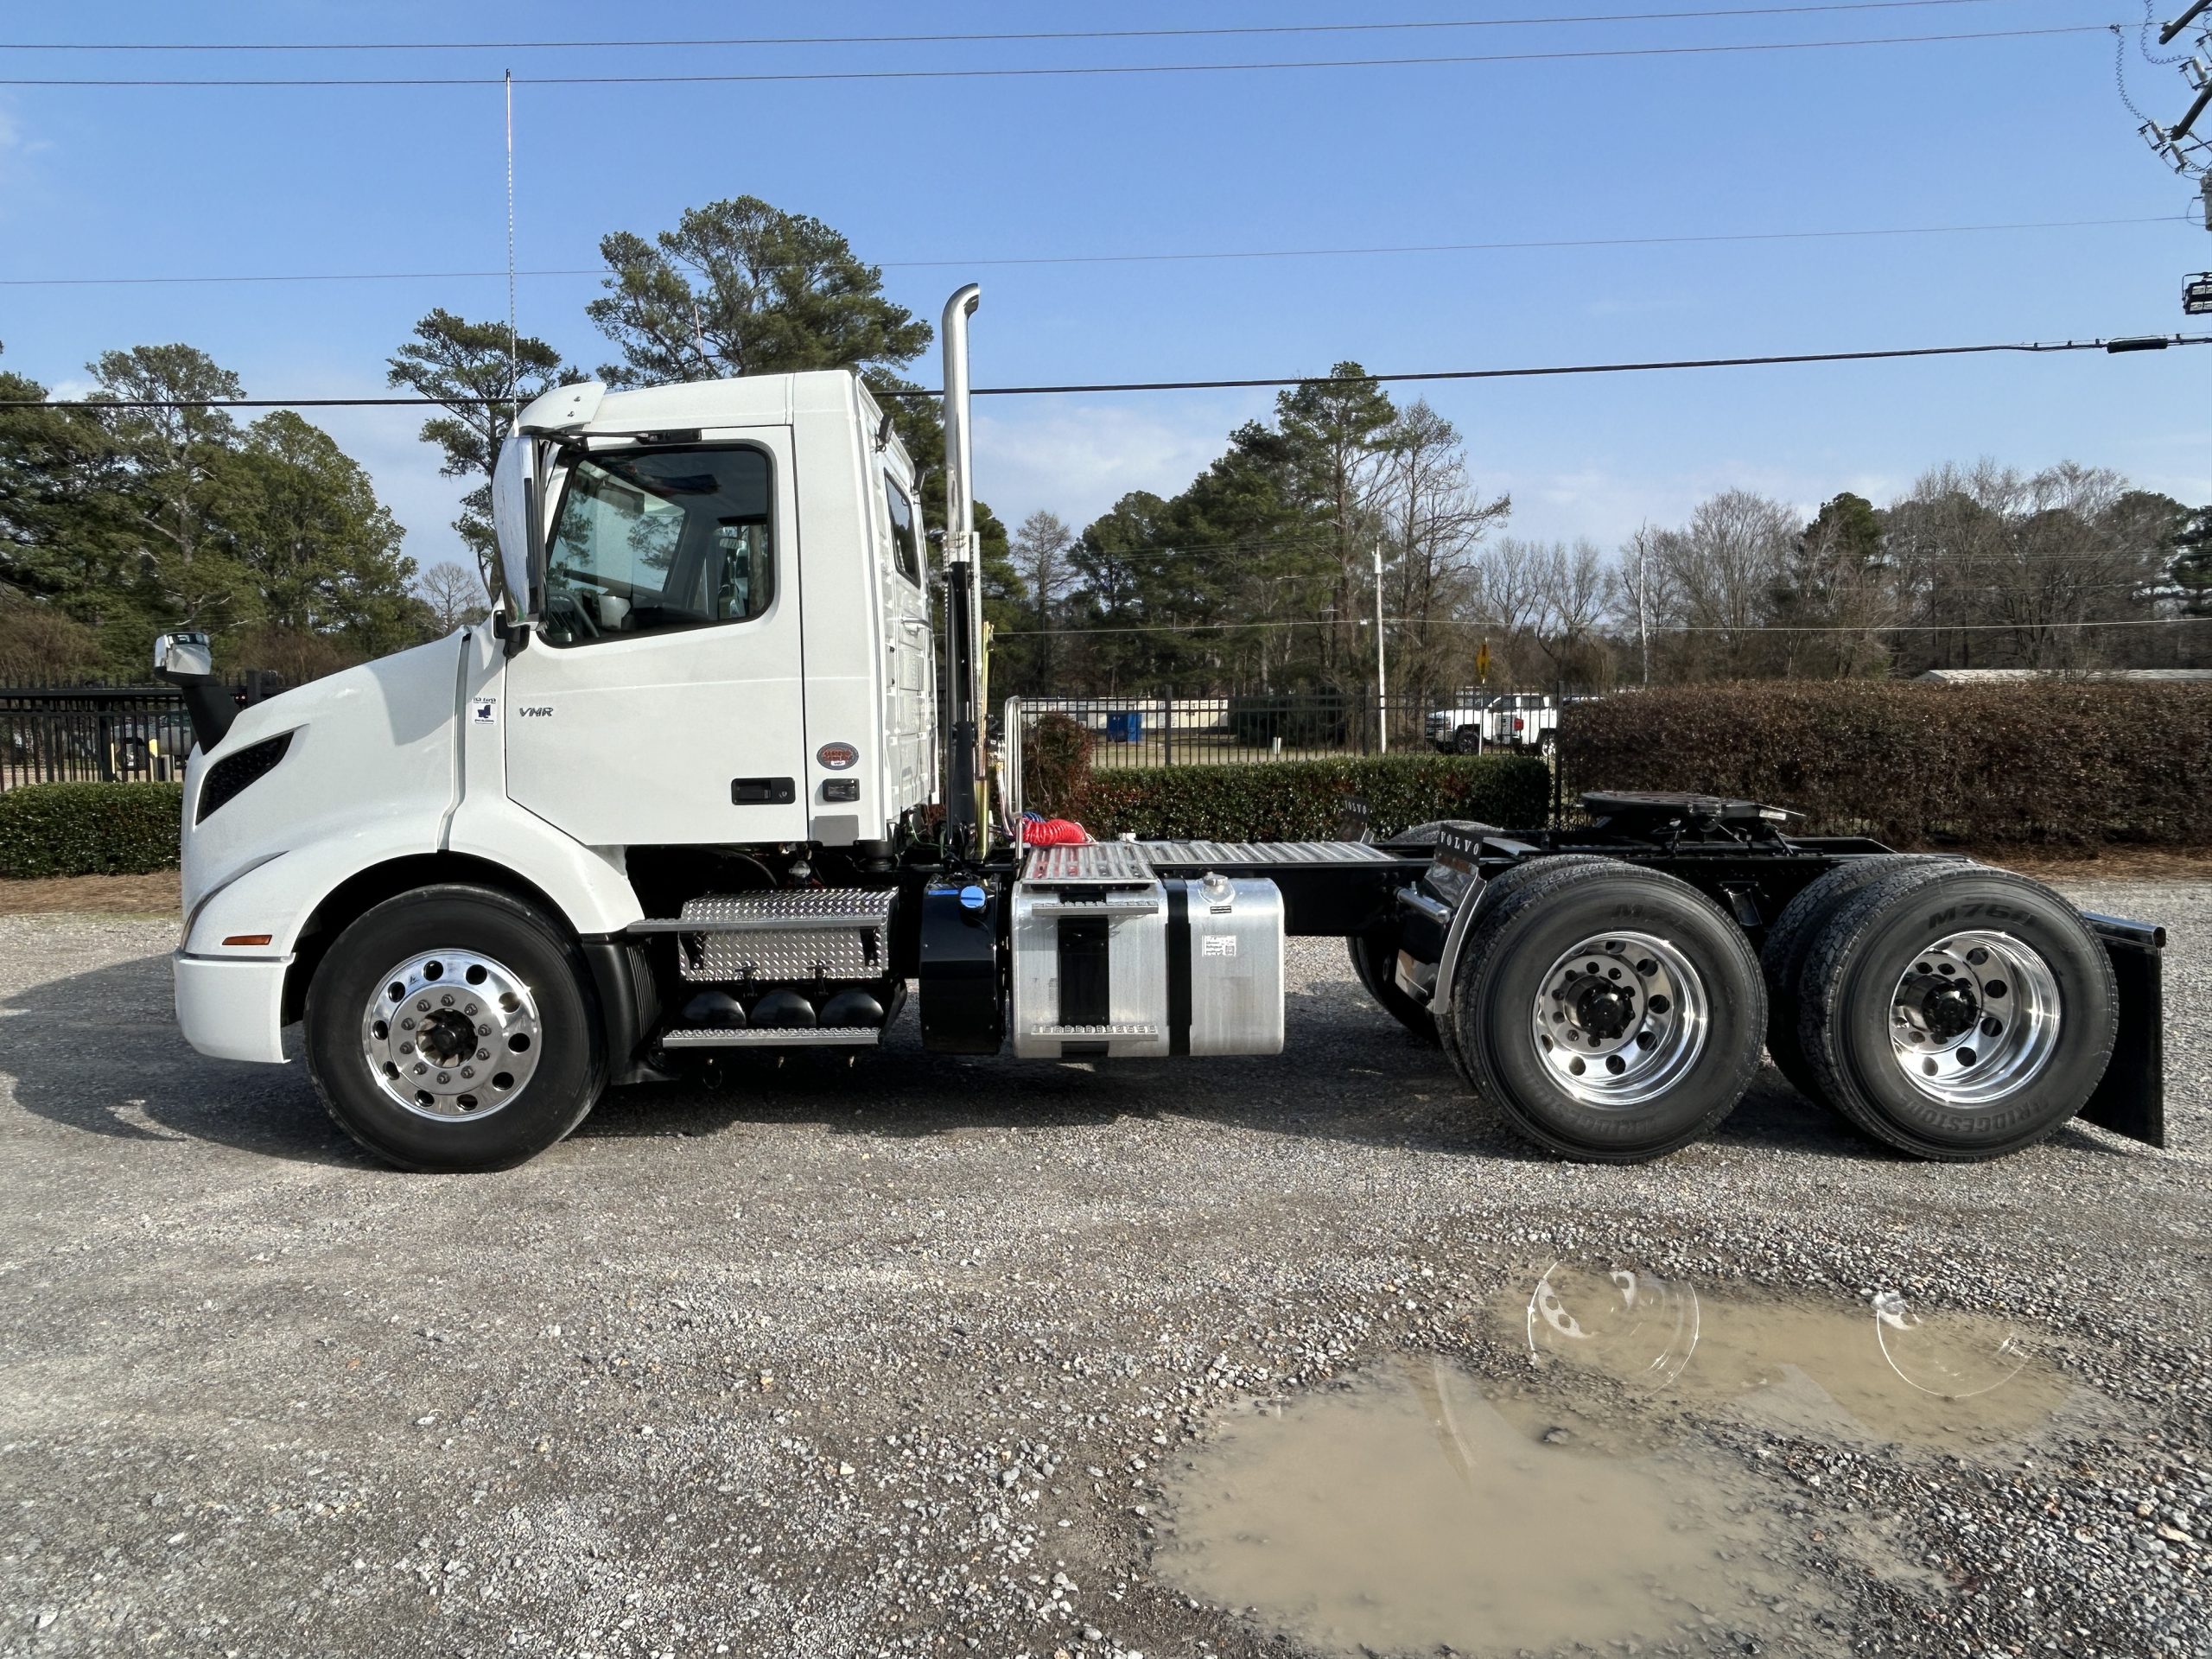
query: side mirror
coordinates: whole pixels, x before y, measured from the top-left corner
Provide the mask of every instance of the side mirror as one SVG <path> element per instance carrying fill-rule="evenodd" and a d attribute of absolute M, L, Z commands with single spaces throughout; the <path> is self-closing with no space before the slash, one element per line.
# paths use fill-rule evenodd
<path fill-rule="evenodd" d="M 205 753 L 219 745 L 229 729 L 237 711 L 236 703 L 213 674 L 210 637 L 203 632 L 181 632 L 157 636 L 154 649 L 154 672 L 156 678 L 180 687 L 200 749 Z"/>
<path fill-rule="evenodd" d="M 154 645 L 153 671 L 157 679 L 181 685 L 213 678 L 212 645 L 207 633 L 196 632 L 183 632 L 158 635 Z"/>
<path fill-rule="evenodd" d="M 493 514 L 498 549 L 498 564 L 511 629 L 529 630 L 541 619 L 543 589 L 543 546 L 538 441 L 518 433 L 504 440 L 494 471 L 493 484 Z"/>

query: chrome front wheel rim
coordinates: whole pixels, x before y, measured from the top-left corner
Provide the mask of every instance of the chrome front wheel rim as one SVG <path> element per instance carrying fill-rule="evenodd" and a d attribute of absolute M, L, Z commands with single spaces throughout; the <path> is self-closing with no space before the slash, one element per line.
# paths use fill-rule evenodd
<path fill-rule="evenodd" d="M 1679 947 L 1652 934 L 1627 931 L 1594 934 L 1558 957 L 1543 976 L 1531 1010 L 1531 1028 L 1540 1058 L 1553 1082 L 1577 1102 L 1598 1108 L 1626 1109 L 1645 1104 L 1679 1084 L 1701 1055 L 1710 1027 L 1710 1001 L 1701 976 Z"/>
<path fill-rule="evenodd" d="M 1976 930 L 1950 935 L 1920 950 L 1900 974 L 1890 999 L 1889 1020 L 1893 1056 L 1902 1075 L 1919 1094 L 1948 1106 L 1976 1110 L 2004 1103 L 2032 1084 L 2045 1071 L 2058 1046 L 2063 1023 L 2060 995 L 2055 976 L 2041 954 L 2025 942 L 2004 932 Z"/>
<path fill-rule="evenodd" d="M 363 1055 L 373 1078 L 386 1096 L 411 1114 L 441 1122 L 480 1119 L 510 1103 L 524 1090 L 537 1067 L 543 1047 L 541 1019 L 527 982 L 505 964 L 476 952 L 455 949 L 427 951 L 398 963 L 378 980 L 365 1010 L 361 1027 Z"/>

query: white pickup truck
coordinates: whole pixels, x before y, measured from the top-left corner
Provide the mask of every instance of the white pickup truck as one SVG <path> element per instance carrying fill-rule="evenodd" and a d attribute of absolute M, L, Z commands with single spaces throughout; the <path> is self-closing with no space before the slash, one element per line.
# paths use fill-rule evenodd
<path fill-rule="evenodd" d="M 1550 751 L 1556 744 L 1559 712 L 1555 700 L 1547 694 L 1505 693 L 1466 696 L 1426 716 L 1427 740 L 1440 751 L 1470 754 L 1498 748 L 1517 751 Z"/>

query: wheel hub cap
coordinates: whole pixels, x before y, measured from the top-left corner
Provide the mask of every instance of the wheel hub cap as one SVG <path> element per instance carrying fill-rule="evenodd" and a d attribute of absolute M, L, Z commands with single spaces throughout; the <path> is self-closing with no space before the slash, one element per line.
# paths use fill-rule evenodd
<path fill-rule="evenodd" d="M 484 1116 L 512 1102 L 527 1084 L 538 1063 L 543 1033 L 538 1014 L 526 982 L 502 963 L 474 952 L 449 949 L 425 953 L 398 963 L 382 977 L 365 1011 L 362 1027 L 363 1053 L 372 1073 L 387 1096 L 412 1113 L 443 1121 Z"/>
<path fill-rule="evenodd" d="M 1894 1058 L 1902 1075 L 1923 1095 L 1951 1106 L 1975 1108 L 1996 1105 L 2015 1096 L 2041 1075 L 2056 1050 L 2062 1021 L 2056 980 L 2040 953 L 2025 942 L 2002 932 L 1975 931 L 1950 935 L 1920 951 L 1900 975 L 1891 1000 L 1891 1032 Z"/>
<path fill-rule="evenodd" d="M 1655 936 L 1634 931 L 1593 935 L 1560 957 L 1546 972 L 1531 1012 L 1531 1027 L 1540 1057 L 1556 1084 L 1573 1097 L 1587 1105 L 1623 1108 L 1642 1104 L 1677 1084 L 1701 1053 L 1708 1026 L 1708 1002 L 1702 980 L 1678 947 Z"/>

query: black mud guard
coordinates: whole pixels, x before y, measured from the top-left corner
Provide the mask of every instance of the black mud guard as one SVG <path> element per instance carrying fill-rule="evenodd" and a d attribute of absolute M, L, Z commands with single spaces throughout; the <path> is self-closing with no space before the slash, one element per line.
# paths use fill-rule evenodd
<path fill-rule="evenodd" d="M 2162 952 L 2167 938 L 2164 927 L 2083 912 L 2083 918 L 2105 947 L 2114 973 L 2120 1014 L 2113 1053 L 2104 1076 L 2078 1115 L 2082 1120 L 2162 1150 L 2167 1145 L 2164 1106 L 2164 1025 Z"/>

